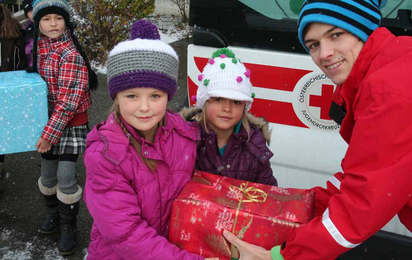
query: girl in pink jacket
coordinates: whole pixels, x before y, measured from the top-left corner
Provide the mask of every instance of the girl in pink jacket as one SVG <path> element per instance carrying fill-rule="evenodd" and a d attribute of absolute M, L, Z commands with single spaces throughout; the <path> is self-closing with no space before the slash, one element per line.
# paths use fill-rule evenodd
<path fill-rule="evenodd" d="M 199 138 L 199 129 L 194 125 L 184 122 L 178 114 L 166 110 L 167 105 L 177 91 L 178 59 L 176 52 L 167 44 L 161 41 L 156 26 L 147 21 L 140 20 L 133 24 L 131 32 L 131 40 L 119 43 L 109 54 L 108 65 L 108 85 L 110 97 L 114 100 L 113 111 L 106 121 L 97 125 L 87 137 L 86 151 L 84 160 L 87 174 L 84 199 L 94 220 L 88 252 L 88 260 L 145 259 L 175 259 L 200 260 L 204 257 L 187 252 L 168 242 L 169 224 L 172 202 L 191 178 L 194 169 L 196 156 L 196 142 Z"/>

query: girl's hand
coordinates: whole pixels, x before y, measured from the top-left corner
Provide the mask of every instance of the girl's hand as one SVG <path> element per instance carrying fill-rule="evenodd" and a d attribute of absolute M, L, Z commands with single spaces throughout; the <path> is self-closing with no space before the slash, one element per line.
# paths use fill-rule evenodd
<path fill-rule="evenodd" d="M 240 255 L 240 256 L 239 260 L 272 260 L 271 253 L 271 251 L 259 246 L 254 245 L 243 241 L 238 238 L 233 234 L 230 232 L 224 229 L 223 233 L 224 237 L 232 244 L 238 248 Z"/>
<path fill-rule="evenodd" d="M 35 147 L 38 151 L 39 153 L 43 153 L 48 152 L 51 148 L 52 144 L 48 141 L 47 141 L 40 137 Z"/>
<path fill-rule="evenodd" d="M 219 260 L 219 258 L 215 257 L 211 257 L 213 258 L 205 258 L 205 260 Z"/>

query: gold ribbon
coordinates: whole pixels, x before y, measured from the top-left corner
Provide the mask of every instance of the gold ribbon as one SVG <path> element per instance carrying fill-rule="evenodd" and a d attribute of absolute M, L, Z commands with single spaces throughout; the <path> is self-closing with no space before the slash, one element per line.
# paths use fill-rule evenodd
<path fill-rule="evenodd" d="M 235 234 L 235 229 L 237 222 L 239 212 L 242 202 L 247 202 L 245 203 L 251 202 L 264 203 L 266 200 L 268 195 L 262 190 L 255 187 L 248 187 L 249 181 L 241 184 L 240 187 L 234 186 L 232 185 L 228 187 L 231 192 L 236 192 L 237 190 L 241 191 L 241 195 L 237 198 L 239 202 L 237 208 L 233 228 L 232 233 Z M 231 244 L 231 259 L 239 259 L 239 253 L 236 247 Z M 246 231 L 249 227 L 253 218 L 253 216 L 248 225 L 240 231 L 237 237 L 242 240 L 244 235 Z"/>
<path fill-rule="evenodd" d="M 268 195 L 262 190 L 255 187 L 247 187 L 249 183 L 249 181 L 241 184 L 240 187 L 232 186 L 234 185 L 229 186 L 229 190 L 233 192 L 235 192 L 235 190 L 237 190 L 241 191 L 242 196 L 237 198 L 241 204 L 241 202 L 253 202 L 264 203 L 266 200 Z M 243 197 L 247 198 L 245 199 L 247 200 L 243 200 Z"/>

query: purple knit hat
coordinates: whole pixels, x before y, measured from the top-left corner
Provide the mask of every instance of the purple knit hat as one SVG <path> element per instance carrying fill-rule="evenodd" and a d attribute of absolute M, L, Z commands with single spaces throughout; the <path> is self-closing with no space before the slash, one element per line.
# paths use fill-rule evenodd
<path fill-rule="evenodd" d="M 168 94 L 168 101 L 172 99 L 177 89 L 178 69 L 179 65 L 178 56 L 172 47 L 160 40 L 160 36 L 156 26 L 148 21 L 141 19 L 134 23 L 131 29 L 131 39 L 117 44 L 109 54 L 107 72 L 108 70 L 108 88 L 110 96 L 113 100 L 118 92 L 132 88 L 143 87 L 158 89 Z"/>

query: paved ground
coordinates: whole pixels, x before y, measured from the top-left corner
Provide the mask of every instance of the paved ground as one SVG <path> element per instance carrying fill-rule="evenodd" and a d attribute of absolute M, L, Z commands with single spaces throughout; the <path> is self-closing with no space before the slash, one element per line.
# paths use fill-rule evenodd
<path fill-rule="evenodd" d="M 59 232 L 45 237 L 38 232 L 38 227 L 44 213 L 43 198 L 38 189 L 37 182 L 40 175 L 40 156 L 36 151 L 18 154 L 6 155 L 5 173 L 0 179 L 0 260 L 13 259 L 65 259 L 58 256 L 57 247 Z M 100 89 L 92 93 L 93 105 L 90 111 L 90 128 L 94 127 L 95 124 L 105 120 L 112 102 L 107 93 L 106 75 L 99 75 Z M 182 40 L 172 44 L 180 58 L 179 88 L 176 95 L 169 105 L 171 109 L 178 110 L 183 107 L 187 99 L 186 88 L 186 56 L 189 40 Z M 72 260 L 81 260 L 85 258 L 89 241 L 89 235 L 92 223 L 92 219 L 87 210 L 83 201 L 81 201 L 78 225 L 79 229 L 78 239 L 79 249 L 75 254 L 65 258 Z M 79 158 L 78 169 L 78 184 L 83 187 L 85 179 L 85 170 L 83 161 Z"/>

